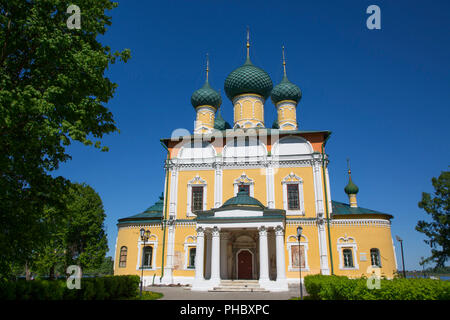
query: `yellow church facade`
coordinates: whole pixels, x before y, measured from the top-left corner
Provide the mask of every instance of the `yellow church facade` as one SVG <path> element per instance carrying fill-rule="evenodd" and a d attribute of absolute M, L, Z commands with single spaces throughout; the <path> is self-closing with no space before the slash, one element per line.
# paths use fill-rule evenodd
<path fill-rule="evenodd" d="M 157 284 L 189 284 L 192 290 L 207 291 L 226 290 L 234 280 L 248 281 L 254 290 L 287 291 L 289 282 L 299 282 L 299 277 L 311 274 L 332 274 L 353 277 L 370 276 L 376 268 L 383 277 L 392 278 L 397 267 L 391 232 L 391 215 L 357 206 L 358 187 L 353 183 L 349 170 L 349 184 L 344 188 L 349 197 L 349 204 L 333 201 L 327 165 L 329 161 L 324 148 L 332 133 L 328 131 L 301 131 L 297 119 L 297 106 L 301 98 L 301 89 L 287 79 L 283 52 L 284 78 L 275 88 L 268 74 L 251 63 L 247 42 L 247 59 L 244 65 L 231 72 L 225 80 L 225 93 L 232 103 L 234 117 L 232 126 L 222 118 L 219 110 L 222 100 L 220 94 L 209 85 L 208 75 L 204 86 L 192 95 L 191 101 L 196 113 L 194 134 L 185 136 L 160 139 L 167 151 L 165 191 L 157 202 L 142 213 L 119 220 L 115 254 L 114 275 L 132 274 L 143 275 L 144 285 Z M 274 105 L 278 120 L 269 129 L 264 122 L 264 112 L 269 96 Z"/>

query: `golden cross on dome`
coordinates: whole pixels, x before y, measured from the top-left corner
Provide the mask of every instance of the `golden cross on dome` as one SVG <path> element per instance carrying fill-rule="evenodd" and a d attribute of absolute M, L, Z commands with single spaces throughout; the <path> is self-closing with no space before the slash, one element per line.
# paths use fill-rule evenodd
<path fill-rule="evenodd" d="M 207 52 L 206 57 L 206 81 L 208 81 L 209 71 L 209 55 Z"/>
<path fill-rule="evenodd" d="M 249 37 L 249 28 L 247 25 L 247 45 L 246 43 L 247 51 L 247 58 L 249 58 L 249 50 L 250 46 Z"/>
<path fill-rule="evenodd" d="M 349 162 L 349 158 L 347 158 L 347 164 L 349 177 L 351 180 L 351 171 Z"/>
<path fill-rule="evenodd" d="M 285 49 L 283 44 L 282 49 L 283 65 L 284 72 L 284 76 L 286 76 L 286 68 L 285 53 L 284 51 Z"/>

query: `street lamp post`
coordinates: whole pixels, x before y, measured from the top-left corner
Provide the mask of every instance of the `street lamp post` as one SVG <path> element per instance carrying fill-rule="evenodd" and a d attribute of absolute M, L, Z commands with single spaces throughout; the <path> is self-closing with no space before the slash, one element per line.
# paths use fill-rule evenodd
<path fill-rule="evenodd" d="M 403 246 L 402 244 L 403 240 L 398 236 L 396 236 L 397 241 L 399 241 L 401 246 L 402 263 L 403 269 L 403 275 L 405 279 L 406 277 L 405 267 L 404 260 Z"/>
<path fill-rule="evenodd" d="M 301 266 L 301 248 L 300 243 L 302 231 L 302 227 L 300 226 L 298 226 L 297 231 L 298 246 L 299 258 L 299 263 L 300 281 L 300 299 L 303 300 L 303 292 L 302 283 Z"/>
<path fill-rule="evenodd" d="M 141 298 L 142 297 L 143 281 L 144 260 L 145 259 L 144 255 L 145 245 L 150 236 L 150 231 L 143 228 L 141 228 L 140 231 L 140 237 L 143 242 L 142 256 L 141 271 L 140 293 Z"/>

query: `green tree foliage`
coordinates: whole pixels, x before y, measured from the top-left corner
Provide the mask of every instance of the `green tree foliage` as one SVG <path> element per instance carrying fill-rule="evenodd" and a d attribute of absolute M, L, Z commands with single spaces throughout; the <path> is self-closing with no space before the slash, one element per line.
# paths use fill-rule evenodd
<path fill-rule="evenodd" d="M 52 278 L 57 270 L 61 274 L 65 274 L 65 269 L 70 265 L 78 265 L 83 269 L 98 269 L 105 261 L 105 256 L 108 249 L 106 234 L 104 230 L 104 220 L 106 216 L 100 196 L 89 186 L 85 184 L 72 184 L 69 189 L 69 193 L 62 198 L 66 205 L 64 212 L 52 215 L 62 217 L 54 226 L 51 236 L 43 246 L 35 251 L 33 262 L 33 267 L 39 274 L 49 274 Z M 45 210 L 48 212 L 56 210 L 52 208 Z"/>
<path fill-rule="evenodd" d="M 67 181 L 61 177 L 55 178 L 49 173 L 58 168 L 59 164 L 70 159 L 65 147 L 76 141 L 107 151 L 107 147 L 100 145 L 103 135 L 118 131 L 112 114 L 105 105 L 113 96 L 117 85 L 105 76 L 105 70 L 118 59 L 126 62 L 130 55 L 129 49 L 119 52 L 113 52 L 110 47 L 99 42 L 97 38 L 105 33 L 112 20 L 106 13 L 118 5 L 108 0 L 0 0 L 0 277 L 10 275 L 14 265 L 24 265 L 39 243 L 46 240 L 50 232 L 45 207 L 65 206 L 60 200 L 62 195 L 67 192 L 66 187 Z M 66 12 L 70 4 L 76 4 L 81 9 L 81 29 L 68 29 L 67 21 L 71 14 Z"/>
<path fill-rule="evenodd" d="M 84 269 L 82 274 L 87 274 L 96 276 L 100 276 L 113 275 L 114 271 L 114 262 L 112 258 L 113 257 L 107 256 L 109 257 L 104 257 L 104 258 L 101 264 L 97 267 Z"/>
<path fill-rule="evenodd" d="M 418 204 L 419 207 L 425 210 L 425 212 L 431 216 L 432 220 L 430 223 L 422 220 L 417 223 L 416 230 L 426 235 L 428 239 L 424 242 L 431 246 L 431 256 L 423 260 L 423 262 L 435 262 L 437 268 L 441 268 L 445 266 L 445 263 L 448 259 L 450 255 L 450 200 L 449 196 L 450 182 L 450 171 L 443 171 L 438 178 L 432 177 L 432 183 L 435 190 L 433 195 L 426 193 L 422 193 L 422 199 Z"/>

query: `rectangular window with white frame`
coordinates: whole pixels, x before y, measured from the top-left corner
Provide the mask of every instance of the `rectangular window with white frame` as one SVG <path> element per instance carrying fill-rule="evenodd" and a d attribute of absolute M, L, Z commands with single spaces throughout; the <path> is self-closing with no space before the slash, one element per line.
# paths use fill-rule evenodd
<path fill-rule="evenodd" d="M 286 211 L 286 215 L 304 215 L 305 213 L 304 205 L 303 186 L 303 180 L 292 172 L 282 180 L 283 196 L 283 207 Z"/>
<path fill-rule="evenodd" d="M 187 189 L 187 217 L 195 216 L 195 211 L 202 211 L 206 210 L 207 206 L 207 185 L 205 180 L 198 175 L 196 175 L 193 179 L 188 182 Z"/>

